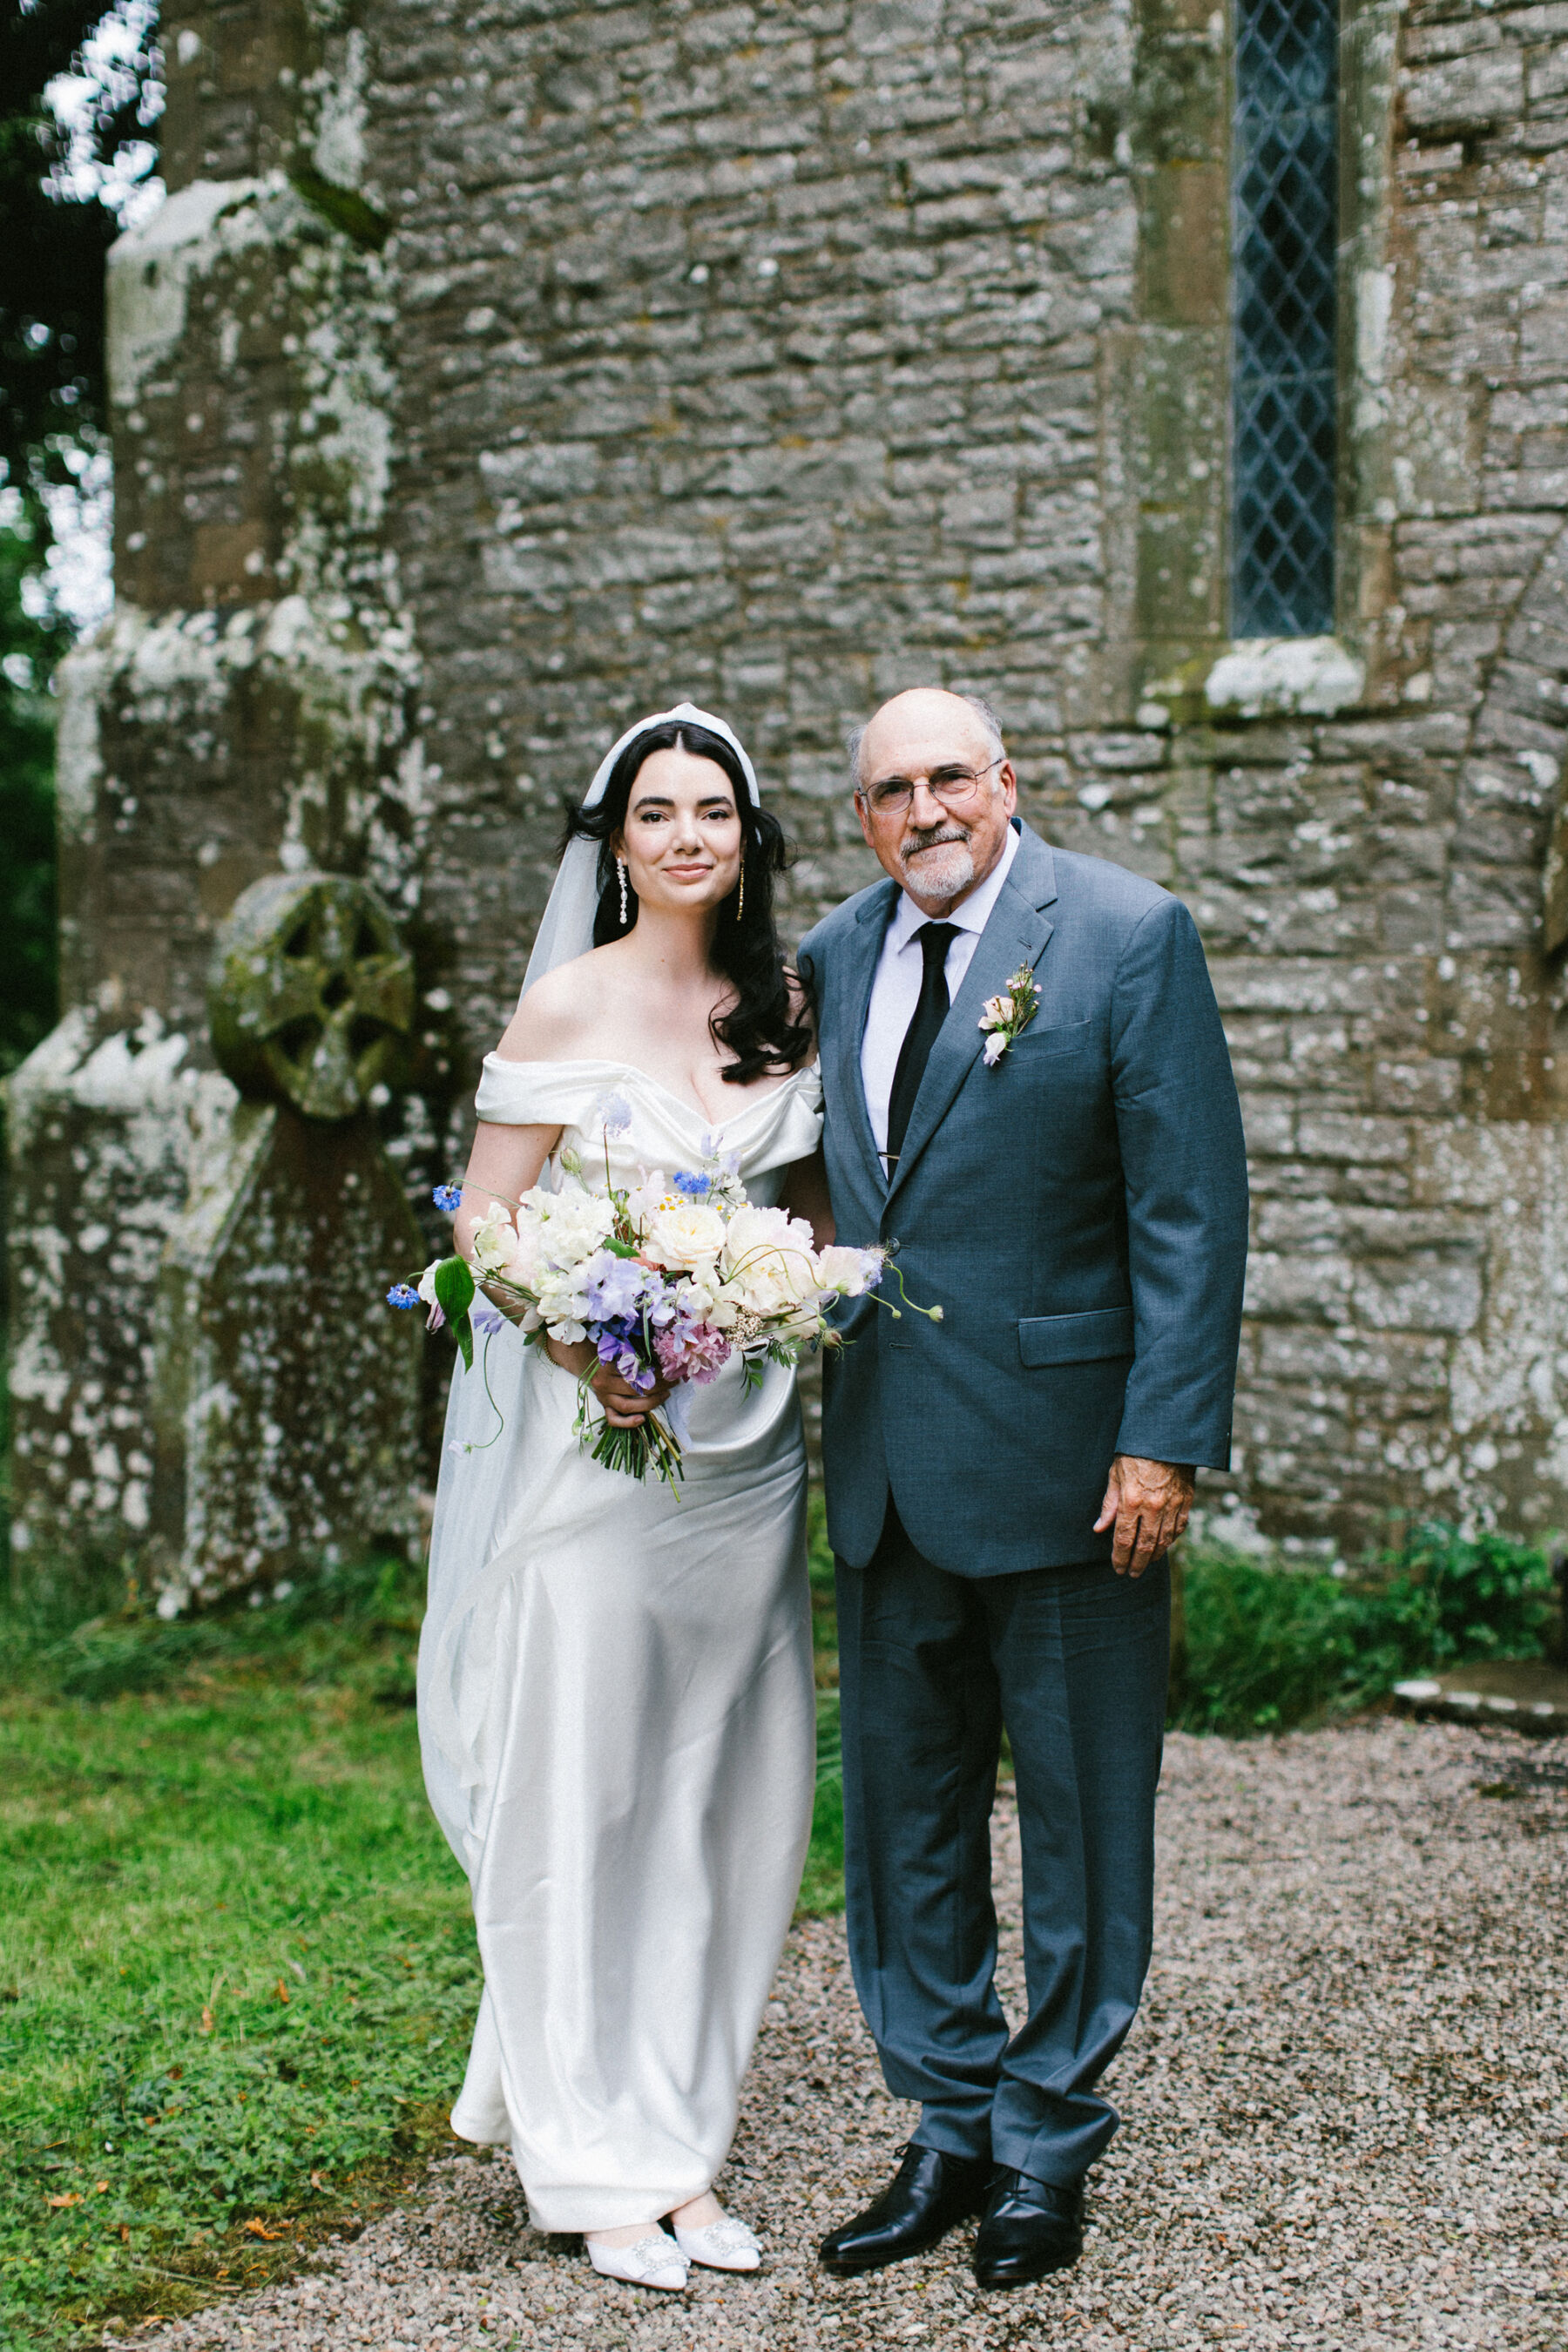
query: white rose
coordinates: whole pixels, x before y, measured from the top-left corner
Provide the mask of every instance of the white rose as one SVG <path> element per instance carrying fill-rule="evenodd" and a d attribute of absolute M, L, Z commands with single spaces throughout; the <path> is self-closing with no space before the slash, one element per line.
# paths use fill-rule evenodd
<path fill-rule="evenodd" d="M 819 1287 L 809 1225 L 789 1218 L 785 1211 L 748 1206 L 737 1211 L 730 1220 L 721 1265 L 725 1276 L 724 1293 L 745 1311 L 771 1318 L 796 1307 Z"/>
<path fill-rule="evenodd" d="M 644 1232 L 645 1252 L 656 1264 L 668 1270 L 691 1270 L 703 1264 L 712 1264 L 725 1245 L 726 1222 L 719 1212 L 704 1202 L 667 1195 L 647 1218 Z"/>
<path fill-rule="evenodd" d="M 728 1222 L 723 1262 L 726 1272 L 733 1269 L 741 1261 L 763 1247 L 787 1245 L 796 1226 L 784 1209 L 747 1203 L 734 1210 Z"/>

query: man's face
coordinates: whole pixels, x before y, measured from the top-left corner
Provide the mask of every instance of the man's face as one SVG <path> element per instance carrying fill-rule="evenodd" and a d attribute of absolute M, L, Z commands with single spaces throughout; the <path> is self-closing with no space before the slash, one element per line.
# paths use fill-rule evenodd
<path fill-rule="evenodd" d="M 930 915 L 947 913 L 986 877 L 1001 856 L 1016 802 L 1016 780 L 1010 762 L 1000 759 L 978 715 L 956 696 L 931 688 L 900 694 L 877 712 L 862 739 L 856 806 L 865 838 L 887 873 Z M 902 806 L 887 804 L 889 785 L 913 782 L 913 792 Z M 964 796 L 961 781 L 966 774 L 978 776 L 977 786 Z M 932 785 L 947 788 L 945 804 Z"/>

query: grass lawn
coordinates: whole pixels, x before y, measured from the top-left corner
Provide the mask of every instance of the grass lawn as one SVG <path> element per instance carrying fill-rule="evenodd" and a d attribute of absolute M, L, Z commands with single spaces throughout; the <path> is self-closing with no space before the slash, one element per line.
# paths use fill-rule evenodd
<path fill-rule="evenodd" d="M 451 2142 L 446 2117 L 461 2076 L 479 1983 L 465 1884 L 429 1814 L 420 1778 L 411 1690 L 419 1592 L 412 1574 L 388 1563 L 258 1611 L 173 1628 L 138 1612 L 73 1633 L 9 1622 L 0 1631 L 7 1697 L 0 1727 L 0 2343 L 26 2347 L 95 2343 L 105 2320 L 177 2315 L 261 2284 L 331 2231 L 354 2228 L 410 2185 L 425 2155 Z M 843 1898 L 831 1601 L 818 1546 L 816 1601 L 826 1757 L 802 1907 L 834 1908 Z"/>

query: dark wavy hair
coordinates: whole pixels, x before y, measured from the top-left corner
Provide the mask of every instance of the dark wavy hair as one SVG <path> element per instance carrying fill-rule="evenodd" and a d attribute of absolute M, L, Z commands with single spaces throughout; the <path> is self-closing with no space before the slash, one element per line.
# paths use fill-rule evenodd
<path fill-rule="evenodd" d="M 785 870 L 789 856 L 784 831 L 772 813 L 753 804 L 740 761 L 728 741 L 697 724 L 668 720 L 636 736 L 616 760 L 603 794 L 592 806 L 566 806 L 562 847 L 577 838 L 597 842 L 599 898 L 593 934 L 595 947 L 621 937 L 637 923 L 638 900 L 627 879 L 627 921 L 622 924 L 613 838 L 624 827 L 635 778 L 652 751 L 673 747 L 717 763 L 730 779 L 742 824 L 742 912 L 736 918 L 741 885 L 721 902 L 712 946 L 712 962 L 735 991 L 736 1002 L 729 1013 L 710 1017 L 710 1029 L 716 1045 L 736 1057 L 721 1073 L 727 1083 L 746 1084 L 768 1072 L 789 1072 L 803 1064 L 812 1047 L 810 1024 L 795 1017 L 784 955 L 773 915 L 774 877 Z"/>

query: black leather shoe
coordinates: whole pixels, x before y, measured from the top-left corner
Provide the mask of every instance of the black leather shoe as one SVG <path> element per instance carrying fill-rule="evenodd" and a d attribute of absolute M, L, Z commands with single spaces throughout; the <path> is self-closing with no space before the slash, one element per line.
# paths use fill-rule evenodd
<path fill-rule="evenodd" d="M 1083 2249 L 1083 2193 L 1081 2183 L 1061 2188 L 1015 2170 L 997 2171 L 977 2236 L 973 2263 L 975 2278 L 982 2287 L 1008 2287 L 1028 2283 L 1073 2265 Z"/>
<path fill-rule="evenodd" d="M 981 2211 L 994 2168 L 990 2160 L 958 2158 L 910 2143 L 890 2185 L 870 2207 L 821 2242 L 820 2259 L 828 2271 L 837 2276 L 856 2275 L 914 2256 L 933 2246 L 955 2223 Z"/>

